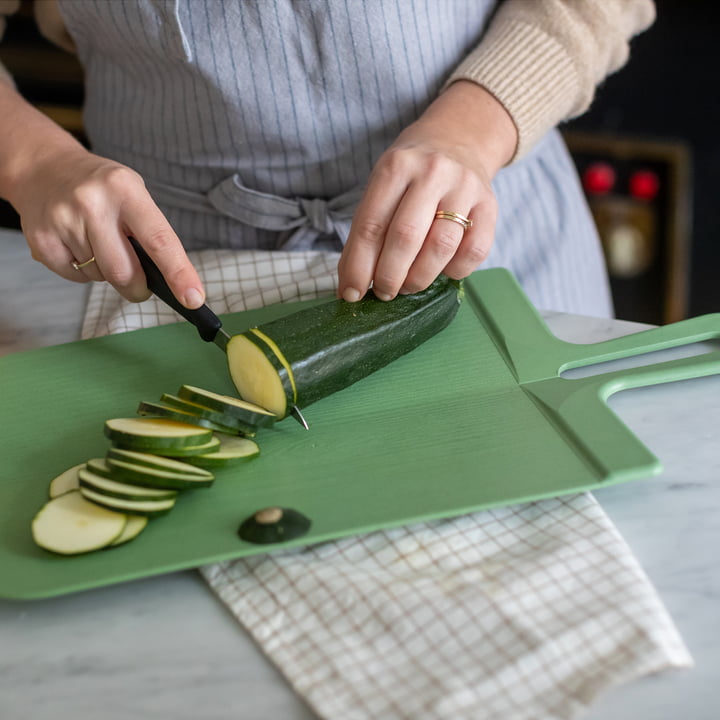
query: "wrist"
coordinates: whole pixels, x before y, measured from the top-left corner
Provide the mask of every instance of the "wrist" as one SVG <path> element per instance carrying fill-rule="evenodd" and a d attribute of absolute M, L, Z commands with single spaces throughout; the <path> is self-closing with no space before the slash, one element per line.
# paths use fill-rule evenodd
<path fill-rule="evenodd" d="M 518 131 L 513 119 L 503 105 L 485 88 L 473 82 L 465 80 L 458 80 L 450 85 L 430 106 L 423 117 L 441 123 L 448 128 L 450 134 L 478 158 L 492 177 L 503 167 L 511 162 L 516 154 L 518 143 Z"/>
<path fill-rule="evenodd" d="M 0 140 L 0 197 L 7 199 L 17 210 L 17 204 L 26 187 L 32 187 L 35 178 L 48 163 L 62 162 L 63 158 L 78 152 L 87 152 L 79 141 L 49 118 L 30 104 L 10 86 L 0 83 L 0 107 L 3 107 L 4 115 Z"/>

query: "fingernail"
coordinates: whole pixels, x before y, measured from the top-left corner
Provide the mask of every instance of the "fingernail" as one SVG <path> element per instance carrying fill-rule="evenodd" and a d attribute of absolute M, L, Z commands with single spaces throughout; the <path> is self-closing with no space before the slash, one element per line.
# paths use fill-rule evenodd
<path fill-rule="evenodd" d="M 185 306 L 191 309 L 195 309 L 201 306 L 204 302 L 204 298 L 201 292 L 195 288 L 191 288 L 185 292 L 184 301 Z"/>
<path fill-rule="evenodd" d="M 342 296 L 345 301 L 350 302 L 355 302 L 359 300 L 361 296 L 360 291 L 355 288 L 349 287 L 344 290 Z"/>
<path fill-rule="evenodd" d="M 380 292 L 376 290 L 374 292 L 377 298 L 381 300 L 382 301 L 388 301 L 390 300 L 394 297 L 388 293 Z"/>

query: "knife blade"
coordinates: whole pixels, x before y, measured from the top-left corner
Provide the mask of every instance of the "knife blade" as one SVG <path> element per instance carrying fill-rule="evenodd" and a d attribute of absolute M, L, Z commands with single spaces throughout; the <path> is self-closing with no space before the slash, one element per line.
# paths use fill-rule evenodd
<path fill-rule="evenodd" d="M 161 272 L 153 260 L 135 238 L 127 237 L 138 258 L 145 275 L 148 289 L 166 304 L 195 326 L 202 340 L 215 343 L 223 352 L 227 352 L 227 345 L 231 337 L 223 328 L 221 319 L 205 304 L 196 309 L 189 309 L 182 305 L 175 297 Z M 298 406 L 293 406 L 291 414 L 307 431 L 309 427 Z"/>

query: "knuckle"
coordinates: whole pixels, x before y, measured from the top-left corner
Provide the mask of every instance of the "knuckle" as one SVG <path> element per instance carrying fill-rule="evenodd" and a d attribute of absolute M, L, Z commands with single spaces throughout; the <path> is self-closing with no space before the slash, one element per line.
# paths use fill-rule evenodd
<path fill-rule="evenodd" d="M 425 171 L 426 175 L 433 178 L 446 175 L 448 171 L 452 169 L 454 164 L 451 160 L 444 155 L 438 152 L 433 152 L 426 156 L 425 165 L 426 163 Z"/>
<path fill-rule="evenodd" d="M 143 246 L 149 250 L 160 254 L 174 256 L 178 255 L 179 243 L 174 234 L 168 227 L 160 226 L 148 228 L 143 234 Z"/>
<path fill-rule="evenodd" d="M 27 236 L 27 242 L 30 249 L 30 253 L 33 260 L 49 267 L 52 263 L 55 253 L 54 251 L 58 244 L 55 237 L 50 233 L 37 231 Z"/>
<path fill-rule="evenodd" d="M 376 169 L 379 173 L 394 176 L 407 174 L 415 164 L 411 151 L 404 148 L 389 148 L 381 157 L 377 164 Z"/>
<path fill-rule="evenodd" d="M 118 266 L 113 266 L 115 267 L 103 268 L 103 276 L 107 282 L 117 289 L 128 289 L 132 287 L 134 279 L 132 272 L 126 268 Z"/>
<path fill-rule="evenodd" d="M 78 210 L 82 215 L 89 215 L 97 211 L 99 205 L 104 201 L 105 191 L 100 183 L 94 180 L 82 182 L 71 191 L 71 198 L 72 206 Z M 57 217 L 63 217 L 72 212 L 69 206 L 65 207 L 58 205 L 55 209 L 55 213 Z"/>
<path fill-rule="evenodd" d="M 382 243 L 385 233 L 385 227 L 382 223 L 371 220 L 366 220 L 358 224 L 355 230 L 356 241 L 363 247 L 374 246 Z"/>
<path fill-rule="evenodd" d="M 490 247 L 480 243 L 472 243 L 463 251 L 463 258 L 464 264 L 473 269 L 484 262 L 488 258 L 490 251 Z"/>
<path fill-rule="evenodd" d="M 399 222 L 392 225 L 389 235 L 389 238 L 401 251 L 411 249 L 417 245 L 422 233 L 419 227 L 413 223 L 403 222 Z"/>
<path fill-rule="evenodd" d="M 373 290 L 377 293 L 384 293 L 393 296 L 396 294 L 400 284 L 397 277 L 386 271 L 377 271 L 373 281 Z"/>
<path fill-rule="evenodd" d="M 437 254 L 445 256 L 454 254 L 459 244 L 461 239 L 458 234 L 448 230 L 435 232 L 431 239 L 431 246 Z"/>
<path fill-rule="evenodd" d="M 102 180 L 111 190 L 118 191 L 128 186 L 128 184 L 133 185 L 139 183 L 144 184 L 140 176 L 137 172 L 126 166 L 118 164 L 114 164 L 104 168 Z"/>
<path fill-rule="evenodd" d="M 72 191 L 71 195 L 74 206 L 86 213 L 91 213 L 107 202 L 112 198 L 122 197 L 123 193 L 138 183 L 140 177 L 133 169 L 117 164 L 113 164 L 104 167 L 76 186 Z"/>

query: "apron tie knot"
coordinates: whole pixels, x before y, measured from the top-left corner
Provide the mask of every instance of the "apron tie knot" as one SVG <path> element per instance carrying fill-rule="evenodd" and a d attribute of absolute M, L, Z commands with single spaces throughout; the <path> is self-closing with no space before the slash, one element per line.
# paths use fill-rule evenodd
<path fill-rule="evenodd" d="M 328 202 L 319 198 L 299 198 L 298 202 L 301 210 L 306 217 L 310 227 L 322 234 L 331 234 L 336 232 L 334 217 L 334 212 L 330 210 Z"/>

